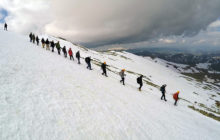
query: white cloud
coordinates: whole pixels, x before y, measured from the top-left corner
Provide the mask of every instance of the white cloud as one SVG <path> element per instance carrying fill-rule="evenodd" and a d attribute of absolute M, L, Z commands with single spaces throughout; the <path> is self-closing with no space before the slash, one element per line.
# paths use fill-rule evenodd
<path fill-rule="evenodd" d="M 175 40 L 171 39 L 164 39 L 162 38 L 158 40 L 162 43 L 171 44 L 177 42 Z"/>
<path fill-rule="evenodd" d="M 215 28 L 220 27 L 220 20 L 218 20 L 216 21 L 211 24 L 210 23 L 210 27 L 214 27 Z"/>

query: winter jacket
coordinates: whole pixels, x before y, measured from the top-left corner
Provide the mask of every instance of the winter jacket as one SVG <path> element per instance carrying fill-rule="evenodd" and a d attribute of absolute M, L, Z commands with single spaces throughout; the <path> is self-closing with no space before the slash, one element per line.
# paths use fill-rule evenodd
<path fill-rule="evenodd" d="M 60 42 L 56 43 L 56 48 L 59 50 L 61 48 L 59 43 Z"/>
<path fill-rule="evenodd" d="M 161 86 L 160 90 L 163 94 L 165 91 L 165 86 L 163 86 L 165 85 Z"/>
<path fill-rule="evenodd" d="M 76 58 L 80 58 L 80 53 L 79 50 L 76 54 Z"/>
<path fill-rule="evenodd" d="M 47 39 L 45 43 L 48 45 L 49 45 L 49 40 Z"/>
<path fill-rule="evenodd" d="M 54 48 L 55 46 L 55 44 L 52 40 L 51 45 L 51 47 Z"/>
<path fill-rule="evenodd" d="M 106 66 L 108 66 L 106 64 L 102 63 L 101 68 L 104 70 L 106 70 Z"/>
<path fill-rule="evenodd" d="M 42 38 L 41 41 L 42 44 L 46 43 L 45 42 L 44 38 Z"/>
<path fill-rule="evenodd" d="M 142 78 L 144 77 L 142 76 L 141 76 L 137 78 L 137 83 L 139 84 L 143 84 Z"/>
<path fill-rule="evenodd" d="M 65 45 L 62 49 L 63 53 L 66 54 L 67 53 Z"/>
<path fill-rule="evenodd" d="M 120 71 L 119 74 L 121 77 L 122 78 L 123 78 L 127 75 L 123 72 L 125 71 Z"/>
<path fill-rule="evenodd" d="M 37 35 L 36 40 L 38 43 L 39 41 L 39 39 Z"/>
<path fill-rule="evenodd" d="M 72 50 L 70 48 L 68 52 L 70 57 L 71 55 L 72 57 Z"/>
<path fill-rule="evenodd" d="M 174 93 L 173 96 L 174 100 L 178 100 L 178 97 L 179 93 Z"/>

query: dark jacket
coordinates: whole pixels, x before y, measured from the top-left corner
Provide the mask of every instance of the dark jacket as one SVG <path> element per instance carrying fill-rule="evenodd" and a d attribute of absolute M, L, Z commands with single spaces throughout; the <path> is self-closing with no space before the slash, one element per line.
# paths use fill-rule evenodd
<path fill-rule="evenodd" d="M 79 50 L 76 54 L 76 58 L 80 58 L 80 53 Z"/>
<path fill-rule="evenodd" d="M 106 70 L 106 66 L 108 66 L 106 64 L 102 63 L 101 68 L 104 70 Z"/>
<path fill-rule="evenodd" d="M 38 43 L 39 41 L 39 39 L 37 35 L 36 40 Z"/>
<path fill-rule="evenodd" d="M 161 85 L 160 91 L 163 93 L 165 93 L 165 90 L 166 86 L 164 84 L 162 87 Z"/>
<path fill-rule="evenodd" d="M 32 38 L 32 33 L 31 34 L 30 32 L 29 37 Z"/>
<path fill-rule="evenodd" d="M 35 40 L 35 36 L 36 35 L 32 34 L 32 39 Z"/>
<path fill-rule="evenodd" d="M 62 49 L 63 53 L 67 54 L 65 53 L 67 53 L 65 45 Z"/>
<path fill-rule="evenodd" d="M 143 84 L 143 79 L 142 81 L 143 77 L 141 74 L 141 76 L 137 78 L 137 83 L 139 84 Z"/>
<path fill-rule="evenodd" d="M 45 43 L 49 45 L 49 40 L 47 39 Z"/>
<path fill-rule="evenodd" d="M 55 46 L 55 44 L 52 40 L 51 45 L 51 47 L 54 48 Z"/>
<path fill-rule="evenodd" d="M 44 38 L 42 38 L 41 41 L 42 44 L 46 43 L 45 42 Z"/>

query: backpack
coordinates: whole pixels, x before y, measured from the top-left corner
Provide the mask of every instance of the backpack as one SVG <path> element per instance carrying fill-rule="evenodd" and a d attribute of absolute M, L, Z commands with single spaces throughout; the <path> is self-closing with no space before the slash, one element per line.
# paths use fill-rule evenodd
<path fill-rule="evenodd" d="M 89 62 L 89 58 L 87 56 L 85 59 L 86 64 L 87 63 Z"/>
<path fill-rule="evenodd" d="M 103 65 L 102 63 L 101 68 L 104 69 L 104 64 Z"/>
<path fill-rule="evenodd" d="M 161 93 L 164 89 L 164 86 L 161 86 L 160 89 Z"/>
<path fill-rule="evenodd" d="M 121 72 L 120 70 L 119 75 L 122 76 L 122 71 Z"/>
<path fill-rule="evenodd" d="M 174 93 L 173 95 L 173 99 L 176 100 L 178 100 L 178 93 Z"/>
<path fill-rule="evenodd" d="M 161 93 L 162 92 L 166 92 L 165 91 L 166 86 L 164 85 L 163 84 L 160 88 Z"/>
<path fill-rule="evenodd" d="M 139 76 L 137 79 L 137 83 L 140 84 L 141 82 L 141 80 Z"/>

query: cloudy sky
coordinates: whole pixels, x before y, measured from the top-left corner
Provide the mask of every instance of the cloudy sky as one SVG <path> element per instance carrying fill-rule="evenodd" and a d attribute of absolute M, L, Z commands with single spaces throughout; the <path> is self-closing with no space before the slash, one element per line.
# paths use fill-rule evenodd
<path fill-rule="evenodd" d="M 0 24 L 3 24 L 5 20 L 9 24 L 9 29 L 20 33 L 27 34 L 32 31 L 39 34 L 44 34 L 44 33 L 65 38 L 74 42 L 82 44 L 88 47 L 101 47 L 105 48 L 114 47 L 132 48 L 136 47 L 159 46 L 174 46 L 178 47 L 191 46 L 220 46 L 220 0 L 0 0 Z"/>

